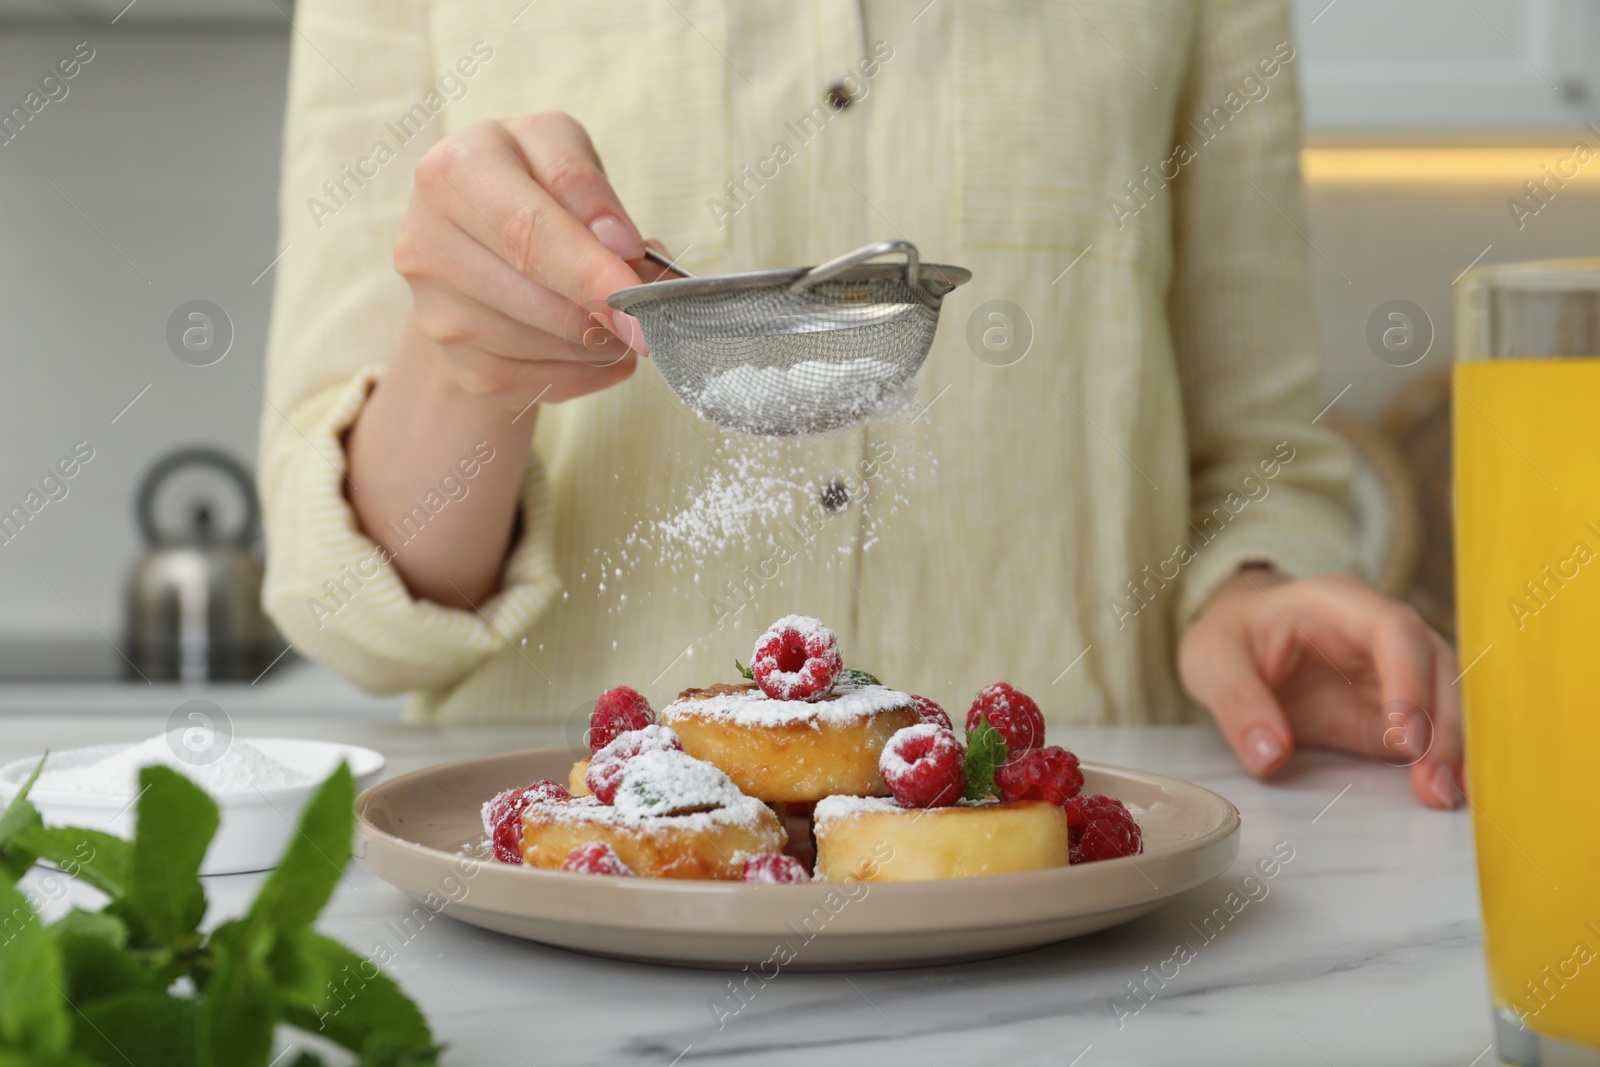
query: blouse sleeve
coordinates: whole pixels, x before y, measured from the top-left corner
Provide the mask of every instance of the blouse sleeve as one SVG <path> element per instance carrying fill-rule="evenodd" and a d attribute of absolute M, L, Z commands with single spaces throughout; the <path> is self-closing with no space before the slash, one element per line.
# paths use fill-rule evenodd
<path fill-rule="evenodd" d="M 346 496 L 348 477 L 343 441 L 391 353 L 410 305 L 409 290 L 392 265 L 392 249 L 411 193 L 415 162 L 442 134 L 447 102 L 429 46 L 427 0 L 302 0 L 296 6 L 282 168 L 280 258 L 271 271 L 275 286 L 260 442 L 260 483 L 267 544 L 266 609 L 295 648 L 375 692 L 446 689 L 526 630 L 559 591 L 544 470 L 535 455 L 527 456 L 522 486 L 521 534 L 507 562 L 500 593 L 472 610 L 453 610 L 411 596 L 379 546 L 362 532 Z"/>
<path fill-rule="evenodd" d="M 1311 295 L 1309 257 L 1314 254 L 1303 210 L 1298 158 L 1300 129 L 1296 57 L 1285 0 L 1204 0 L 1175 136 L 1181 172 L 1174 181 L 1174 273 L 1169 310 L 1183 395 L 1191 480 L 1191 521 L 1196 553 L 1185 574 L 1178 621 L 1186 624 L 1218 584 L 1242 564 L 1267 561 L 1292 576 L 1356 572 L 1355 535 L 1346 500 L 1353 459 L 1341 438 L 1317 422 L 1322 403 L 1320 353 Z"/>

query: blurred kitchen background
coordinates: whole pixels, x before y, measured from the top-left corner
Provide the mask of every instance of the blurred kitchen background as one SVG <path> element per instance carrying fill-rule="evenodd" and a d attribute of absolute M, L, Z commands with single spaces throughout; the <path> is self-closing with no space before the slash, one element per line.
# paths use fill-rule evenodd
<path fill-rule="evenodd" d="M 18 502 L 77 441 L 88 441 L 94 456 L 16 539 L 0 547 L 0 676 L 115 676 L 124 669 L 107 642 L 122 639 L 126 576 L 144 548 L 131 509 L 138 481 L 156 460 L 181 445 L 209 445 L 253 466 L 276 243 L 276 190 L 292 4 L 279 0 L 0 0 L 0 110 L 8 111 L 85 40 L 94 52 L 57 99 L 0 147 L 0 192 L 6 203 L 0 258 L 0 511 Z M 1448 628 L 1447 369 L 1452 350 L 1453 282 L 1470 264 L 1595 253 L 1600 235 L 1600 161 L 1572 162 L 1579 141 L 1600 149 L 1600 4 L 1593 0 L 1295 0 L 1299 55 L 1290 66 L 1305 90 L 1310 239 L 1326 368 L 1327 418 L 1366 449 L 1359 503 L 1371 522 L 1373 570 Z M 178 359 L 169 345 L 169 319 L 192 300 L 221 308 L 214 347 L 231 331 L 225 357 Z M 193 468 L 173 475 L 201 485 L 171 496 L 215 498 L 211 513 L 176 518 L 229 530 L 243 518 L 224 478 Z M 1545 183 L 1536 200 L 1526 183 Z"/>

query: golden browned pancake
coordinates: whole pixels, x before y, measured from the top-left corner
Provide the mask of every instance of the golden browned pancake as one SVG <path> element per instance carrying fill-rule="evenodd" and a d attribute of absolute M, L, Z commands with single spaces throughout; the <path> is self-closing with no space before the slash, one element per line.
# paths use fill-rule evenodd
<path fill-rule="evenodd" d="M 831 795 L 886 796 L 888 792 L 877 769 L 882 748 L 894 733 L 921 720 L 909 696 L 882 686 L 841 686 L 828 698 L 817 702 L 773 700 L 751 683 L 686 690 L 660 713 L 660 722 L 676 731 L 686 752 L 723 769 L 744 793 L 770 803 L 815 801 Z"/>
<path fill-rule="evenodd" d="M 576 761 L 569 773 L 568 791 L 575 797 L 591 795 L 591 791 L 588 787 L 586 780 L 591 760 L 586 758 Z"/>
<path fill-rule="evenodd" d="M 652 751 L 633 757 L 624 766 L 613 804 L 603 804 L 592 795 L 532 802 L 524 812 L 522 845 L 525 864 L 545 868 L 559 868 L 573 850 L 594 842 L 608 843 L 632 872 L 641 877 L 739 880 L 747 856 L 781 851 L 788 838 L 778 816 L 765 804 L 738 791 L 726 773 L 681 751 Z"/>
<path fill-rule="evenodd" d="M 849 877 L 869 882 L 895 882 L 962 878 L 1011 873 L 1067 865 L 1069 861 L 1068 819 L 1062 807 L 1043 801 L 963 802 L 955 806 L 924 809 L 907 808 L 890 799 L 837 796 L 820 801 L 815 808 L 814 829 L 817 846 L 817 878 L 840 882 Z"/>

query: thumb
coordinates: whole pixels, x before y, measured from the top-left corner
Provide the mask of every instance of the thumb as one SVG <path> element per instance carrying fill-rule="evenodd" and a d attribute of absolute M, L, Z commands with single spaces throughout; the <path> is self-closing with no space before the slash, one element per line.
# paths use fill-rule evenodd
<path fill-rule="evenodd" d="M 1263 778 L 1277 770 L 1293 750 L 1293 734 L 1284 712 L 1270 688 L 1266 684 L 1248 650 L 1244 635 L 1223 634 L 1195 642 L 1186 642 L 1180 660 L 1180 675 L 1190 695 L 1209 710 L 1242 763 L 1254 774 Z"/>

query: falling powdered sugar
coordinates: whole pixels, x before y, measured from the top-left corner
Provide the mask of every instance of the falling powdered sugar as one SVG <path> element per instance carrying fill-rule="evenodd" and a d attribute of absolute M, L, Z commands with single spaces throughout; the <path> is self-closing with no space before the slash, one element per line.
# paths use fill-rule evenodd
<path fill-rule="evenodd" d="M 849 572 L 856 555 L 873 551 L 897 516 L 912 508 L 917 484 L 934 476 L 940 463 L 931 443 L 938 424 L 925 414 L 939 403 L 942 393 L 923 399 L 923 409 L 871 424 L 870 432 L 846 431 L 832 437 L 768 438 L 717 433 L 710 456 L 690 464 L 674 458 L 659 500 L 637 515 L 631 528 L 613 543 L 596 545 L 562 595 L 563 603 L 588 593 L 601 603 L 608 619 L 619 619 L 628 612 L 701 604 L 720 631 L 761 593 L 779 604 L 789 599 L 797 582 Z M 710 633 L 689 642 L 678 665 L 677 686 L 694 682 L 695 661 L 719 646 Z M 641 570 L 654 572 L 650 585 L 635 580 Z"/>
<path fill-rule="evenodd" d="M 707 470 L 694 495 L 684 506 L 649 525 L 649 534 L 665 551 L 674 549 L 694 563 L 716 554 L 730 545 L 747 543 L 754 532 L 798 513 L 798 504 L 806 499 L 804 491 L 808 474 L 798 466 L 784 469 L 766 449 L 755 448 L 725 455 L 727 463 Z"/>
<path fill-rule="evenodd" d="M 596 550 L 597 576 L 586 569 L 580 579 L 598 578 L 598 591 L 603 592 L 608 578 L 620 579 L 637 567 L 662 565 L 675 572 L 699 572 L 732 549 L 755 558 L 785 559 L 810 554 L 830 519 L 859 509 L 863 527 L 859 548 L 866 550 L 877 540 L 877 526 L 910 504 L 907 492 L 920 473 L 937 468 L 937 458 L 920 435 L 911 433 L 914 420 L 888 420 L 875 424 L 856 469 L 841 468 L 835 458 L 841 447 L 860 449 L 859 438 L 768 438 L 733 435 L 714 442 L 715 459 L 687 473 L 680 500 L 654 516 L 643 517 L 616 547 Z"/>
<path fill-rule="evenodd" d="M 139 772 L 142 767 L 158 765 L 177 771 L 211 794 L 245 793 L 303 785 L 313 781 L 312 776 L 271 757 L 247 740 L 235 739 L 221 756 L 206 764 L 190 764 L 174 754 L 184 747 L 179 731 L 146 740 L 87 765 L 48 767 L 39 777 L 34 789 L 43 792 L 63 792 L 134 797 L 139 791 Z"/>

